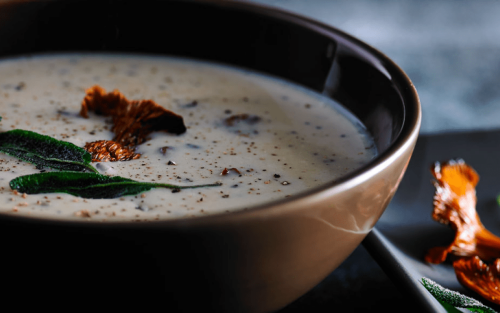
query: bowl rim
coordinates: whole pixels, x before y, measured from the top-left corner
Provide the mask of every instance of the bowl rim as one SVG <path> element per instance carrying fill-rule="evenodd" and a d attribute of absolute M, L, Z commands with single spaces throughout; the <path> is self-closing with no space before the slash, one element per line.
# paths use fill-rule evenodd
<path fill-rule="evenodd" d="M 270 17 L 312 30 L 346 46 L 356 46 L 356 51 L 377 64 L 379 68 L 395 86 L 404 104 L 404 120 L 398 136 L 388 148 L 366 164 L 347 174 L 337 179 L 306 190 L 286 198 L 254 205 L 244 210 L 200 216 L 178 218 L 140 222 L 127 220 L 113 221 L 80 220 L 76 219 L 67 220 L 48 217 L 35 217 L 14 215 L 6 213 L 0 213 L 0 219 L 26 223 L 45 224 L 77 227 L 120 228 L 180 228 L 204 226 L 251 218 L 262 218 L 296 209 L 292 206 L 287 208 L 287 204 L 314 197 L 325 197 L 333 195 L 361 184 L 383 171 L 409 149 L 413 149 L 412 145 L 416 141 L 420 128 L 422 116 L 420 101 L 415 87 L 410 79 L 406 74 L 397 64 L 384 54 L 370 45 L 337 28 L 305 16 L 283 9 L 263 4 L 243 0 L 237 1 L 203 0 L 183 0 L 183 2 L 206 4 L 250 12 Z"/>

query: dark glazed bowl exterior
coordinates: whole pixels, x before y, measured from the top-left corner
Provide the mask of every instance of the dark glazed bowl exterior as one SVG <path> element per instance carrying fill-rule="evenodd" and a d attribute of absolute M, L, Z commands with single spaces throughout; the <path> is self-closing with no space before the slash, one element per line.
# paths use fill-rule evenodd
<path fill-rule="evenodd" d="M 346 177 L 287 199 L 235 213 L 188 219 L 142 223 L 66 222 L 19 217 L 6 213 L 0 214 L 0 232 L 2 236 L 2 282 L 10 291 L 3 294 L 4 303 L 13 302 L 20 308 L 34 305 L 54 308 L 75 307 L 104 308 L 102 302 L 109 308 L 129 308 L 133 305 L 164 311 L 217 312 L 267 312 L 277 310 L 301 296 L 334 270 L 358 245 L 375 224 L 394 194 L 408 163 L 418 135 L 421 115 L 418 96 L 410 80 L 392 61 L 374 49 L 342 32 L 314 21 L 282 11 L 248 3 L 217 1 L 113 1 L 109 0 L 39 1 L 8 1 L 0 1 L 0 57 L 36 53 L 76 51 L 149 53 L 190 57 L 244 67 L 270 74 L 301 84 L 331 97 L 346 106 L 364 123 L 374 137 L 380 155 L 370 163 Z"/>

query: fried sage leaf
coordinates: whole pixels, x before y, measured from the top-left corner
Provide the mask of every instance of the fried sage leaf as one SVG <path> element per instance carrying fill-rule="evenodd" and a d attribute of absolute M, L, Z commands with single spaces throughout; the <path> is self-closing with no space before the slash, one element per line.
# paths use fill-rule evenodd
<path fill-rule="evenodd" d="M 83 149 L 71 143 L 58 140 L 48 136 L 25 130 L 17 129 L 0 133 L 0 152 L 13 156 L 41 167 L 48 167 L 60 170 L 69 171 L 80 171 L 89 170 L 97 173 L 96 169 L 90 165 L 91 159 L 91 155 Z"/>
<path fill-rule="evenodd" d="M 111 177 L 104 175 L 93 173 L 69 172 L 48 172 L 23 176 L 18 177 L 10 181 L 10 187 L 14 190 L 24 193 L 30 194 L 51 193 L 66 193 L 84 198 L 99 199 L 116 198 L 129 195 L 135 195 L 156 188 L 168 188 L 178 191 L 181 189 L 220 186 L 220 183 L 186 186 L 181 186 L 159 183 L 140 182 L 117 176 Z"/>
<path fill-rule="evenodd" d="M 446 307 L 451 306 L 457 308 L 465 308 L 473 312 L 488 313 L 497 313 L 493 309 L 472 298 L 466 296 L 454 291 L 452 291 L 443 287 L 432 280 L 424 277 L 422 280 L 422 285 L 442 304 Z M 457 311 L 449 310 L 449 312 L 459 312 Z"/>

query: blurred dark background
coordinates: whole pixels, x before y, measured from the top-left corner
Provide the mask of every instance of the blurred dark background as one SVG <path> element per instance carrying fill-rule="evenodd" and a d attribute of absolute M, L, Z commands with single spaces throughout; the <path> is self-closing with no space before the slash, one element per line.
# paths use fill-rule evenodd
<path fill-rule="evenodd" d="M 258 0 L 252 1 L 280 8 L 315 19 L 340 29 L 368 43 L 394 60 L 408 75 L 415 85 L 421 99 L 423 110 L 422 134 L 473 129 L 491 129 L 500 127 L 500 89 L 497 84 L 500 73 L 500 1 L 492 0 L 469 1 L 465 0 L 408 0 L 404 1 L 390 0 L 307 0 Z"/>

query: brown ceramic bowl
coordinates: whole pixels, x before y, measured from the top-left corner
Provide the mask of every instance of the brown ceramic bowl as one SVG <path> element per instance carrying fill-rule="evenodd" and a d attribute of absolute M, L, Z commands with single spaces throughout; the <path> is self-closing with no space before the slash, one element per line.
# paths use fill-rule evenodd
<path fill-rule="evenodd" d="M 224 312 L 268 312 L 282 308 L 305 293 L 333 271 L 358 245 L 377 222 L 396 190 L 408 163 L 417 138 L 421 116 L 418 96 L 409 78 L 386 56 L 347 34 L 312 20 L 282 11 L 248 3 L 212 1 L 108 1 L 100 0 L 62 1 L 4 1 L 0 2 L 0 57 L 43 52 L 86 51 L 121 51 L 185 56 L 249 68 L 287 79 L 327 95 L 343 104 L 361 120 L 373 135 L 380 155 L 362 168 L 340 179 L 284 200 L 263 205 L 241 212 L 188 219 L 142 223 L 65 222 L 0 215 L 0 230 L 2 237 L 2 284 L 11 291 L 2 294 L 3 304 L 23 299 L 15 305 L 55 308 L 81 306 L 104 308 L 102 302 L 115 309 L 138 304 L 163 311 Z"/>

